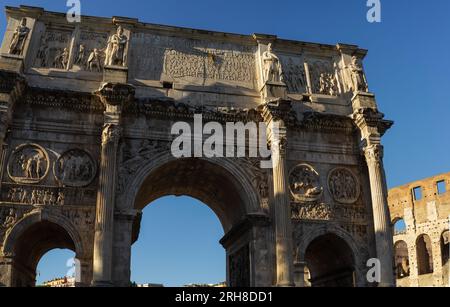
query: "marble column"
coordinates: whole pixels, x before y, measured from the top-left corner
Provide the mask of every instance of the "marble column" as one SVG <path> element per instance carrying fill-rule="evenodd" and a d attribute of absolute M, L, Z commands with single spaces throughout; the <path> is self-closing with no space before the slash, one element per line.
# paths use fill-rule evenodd
<path fill-rule="evenodd" d="M 274 206 L 275 216 L 276 238 L 277 277 L 277 286 L 294 286 L 293 275 L 293 254 L 292 233 L 291 216 L 290 203 L 287 191 L 288 191 L 286 163 L 286 148 L 287 144 L 286 133 L 283 121 L 272 123 L 278 125 L 280 130 L 278 135 L 273 134 L 272 139 L 273 178 L 274 190 Z"/>
<path fill-rule="evenodd" d="M 94 253 L 94 285 L 99 286 L 111 284 L 112 279 L 112 253 L 113 233 L 114 211 L 115 198 L 116 168 L 117 153 L 118 145 L 121 134 L 121 127 L 113 124 L 106 124 L 103 129 L 102 140 L 101 169 L 97 199 L 97 207 L 95 232 Z"/>
<path fill-rule="evenodd" d="M 379 284 L 380 287 L 394 287 L 396 283 L 395 280 L 393 246 L 393 237 L 389 209 L 387 199 L 387 190 L 383 164 L 383 147 L 377 143 L 366 147 L 364 150 L 369 173 L 372 198 L 374 225 L 376 244 L 377 256 L 381 263 L 381 280 Z"/>
<path fill-rule="evenodd" d="M 134 99 L 134 87 L 126 84 L 114 83 L 107 83 L 96 93 L 105 106 L 105 117 L 102 135 L 102 141 L 99 186 L 97 196 L 94 248 L 93 271 L 93 280 L 92 285 L 100 287 L 113 286 L 112 266 L 113 260 L 114 218 L 115 208 L 115 199 L 117 168 L 117 158 L 119 143 L 122 133 L 121 119 L 123 110 L 128 103 Z"/>

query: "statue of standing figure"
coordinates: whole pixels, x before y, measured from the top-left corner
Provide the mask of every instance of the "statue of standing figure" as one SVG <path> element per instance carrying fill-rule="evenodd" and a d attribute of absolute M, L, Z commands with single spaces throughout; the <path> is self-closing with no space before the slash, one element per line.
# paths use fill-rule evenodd
<path fill-rule="evenodd" d="M 279 83 L 284 81 L 282 66 L 280 61 L 278 57 L 273 53 L 272 45 L 271 42 L 268 46 L 268 50 L 265 52 L 263 54 L 264 74 L 265 82 L 275 82 Z"/>
<path fill-rule="evenodd" d="M 116 34 L 112 35 L 108 42 L 108 45 L 106 51 L 106 55 L 105 66 L 117 65 L 121 66 L 125 66 L 125 51 L 128 40 L 127 36 L 123 35 L 123 27 L 119 26 Z"/>
<path fill-rule="evenodd" d="M 352 75 L 353 90 L 355 91 L 368 92 L 368 86 L 367 82 L 361 62 L 359 58 L 355 56 L 352 57 L 352 62 L 350 66 L 350 70 Z"/>
<path fill-rule="evenodd" d="M 10 45 L 9 53 L 15 55 L 20 55 L 22 54 L 25 43 L 26 40 L 29 34 L 30 30 L 27 26 L 27 19 L 23 18 L 21 21 L 19 26 L 15 29 Z"/>

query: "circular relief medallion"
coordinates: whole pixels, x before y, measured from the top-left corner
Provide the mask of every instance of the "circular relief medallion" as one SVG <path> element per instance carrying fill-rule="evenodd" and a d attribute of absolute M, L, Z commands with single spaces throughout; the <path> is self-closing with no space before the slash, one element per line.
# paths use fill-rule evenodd
<path fill-rule="evenodd" d="M 291 171 L 289 179 L 291 194 L 293 198 L 296 202 L 310 202 L 317 201 L 321 197 L 323 193 L 323 189 L 320 185 L 320 176 L 310 165 L 303 164 L 296 167 Z"/>
<path fill-rule="evenodd" d="M 328 183 L 329 191 L 335 201 L 345 204 L 351 204 L 355 203 L 358 199 L 360 195 L 360 188 L 358 180 L 354 174 L 349 170 L 345 168 L 338 168 L 331 171 L 328 178 Z"/>
<path fill-rule="evenodd" d="M 97 173 L 97 165 L 89 153 L 83 150 L 73 149 L 66 152 L 55 162 L 54 169 L 54 173 L 57 180 L 65 186 L 72 187 L 85 187 L 92 183 Z"/>
<path fill-rule="evenodd" d="M 7 170 L 9 176 L 15 183 L 30 184 L 35 184 L 41 182 L 48 174 L 50 166 L 48 154 L 44 148 L 35 144 L 25 144 L 16 148 L 9 159 Z"/>

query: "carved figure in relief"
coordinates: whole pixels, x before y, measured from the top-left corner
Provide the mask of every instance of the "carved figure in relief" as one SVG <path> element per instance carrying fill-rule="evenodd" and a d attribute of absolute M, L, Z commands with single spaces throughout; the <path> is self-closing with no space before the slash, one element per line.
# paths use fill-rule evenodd
<path fill-rule="evenodd" d="M 75 64 L 80 66 L 81 67 L 85 67 L 86 63 L 85 58 L 85 46 L 82 44 L 80 44 L 77 57 L 75 63 Z"/>
<path fill-rule="evenodd" d="M 15 30 L 10 44 L 9 53 L 15 55 L 21 55 L 23 51 L 23 48 L 25 44 L 25 42 L 29 34 L 30 30 L 27 26 L 27 19 L 23 18 L 20 23 L 20 24 Z"/>
<path fill-rule="evenodd" d="M 111 36 L 110 40 L 108 41 L 108 45 L 106 51 L 106 60 L 105 65 L 109 66 L 114 65 L 125 66 L 125 51 L 128 39 L 123 33 L 123 29 L 120 25 L 117 29 L 117 33 Z"/>
<path fill-rule="evenodd" d="M 97 166 L 91 156 L 86 152 L 82 150 L 77 149 L 73 149 L 66 152 L 58 159 L 54 166 L 54 172 L 57 179 L 61 183 L 66 186 L 77 187 L 83 187 L 89 185 L 95 177 L 97 170 Z"/>
<path fill-rule="evenodd" d="M 352 62 L 350 66 L 351 76 L 352 74 L 352 80 L 353 90 L 356 91 L 368 92 L 368 86 L 367 82 L 362 65 L 361 61 L 358 57 L 354 56 L 352 58 Z"/>
<path fill-rule="evenodd" d="M 42 165 L 42 160 L 43 158 L 38 154 L 30 157 L 27 157 L 23 154 L 20 159 L 21 160 L 22 168 L 23 169 L 25 178 L 30 179 L 39 178 L 41 177 L 43 172 Z"/>
<path fill-rule="evenodd" d="M 311 167 L 307 165 L 300 165 L 293 170 L 290 175 L 290 186 L 292 195 L 295 201 L 302 202 L 314 201 L 318 199 L 323 194 L 323 189 L 320 185 L 318 173 Z"/>
<path fill-rule="evenodd" d="M 292 93 L 301 93 L 306 91 L 306 77 L 304 69 L 302 65 L 295 65 L 292 59 L 293 58 L 289 58 L 288 64 L 284 70 L 284 78 L 285 76 L 284 82 L 286 83 L 288 90 Z"/>
<path fill-rule="evenodd" d="M 55 58 L 53 63 L 53 67 L 59 69 L 65 69 L 68 67 L 69 57 L 69 50 L 66 48 L 63 49 L 63 50 L 58 53 L 57 54 Z"/>
<path fill-rule="evenodd" d="M 36 65 L 39 67 L 46 67 L 48 66 L 49 50 L 48 39 L 46 34 L 42 39 L 39 49 L 37 53 Z"/>
<path fill-rule="evenodd" d="M 65 197 L 64 193 L 60 192 L 59 191 L 58 197 L 56 202 L 59 206 L 63 206 L 65 203 Z"/>
<path fill-rule="evenodd" d="M 279 58 L 273 53 L 272 44 L 270 43 L 267 50 L 263 54 L 262 61 L 263 59 L 264 68 L 264 72 L 265 82 L 275 82 L 279 83 L 284 81 L 283 72 L 281 64 Z"/>
<path fill-rule="evenodd" d="M 352 203 L 356 202 L 359 196 L 359 189 L 358 182 L 354 176 L 351 172 L 345 169 L 336 169 L 330 174 L 329 181 L 329 186 L 330 192 L 335 200 L 342 203 Z"/>
<path fill-rule="evenodd" d="M 337 94 L 338 90 L 338 86 L 336 78 L 333 74 L 327 73 L 321 73 L 319 81 L 319 93 L 325 95 L 335 96 Z"/>
<path fill-rule="evenodd" d="M 9 211 L 8 215 L 6 216 L 2 225 L 2 226 L 4 229 L 8 229 L 12 227 L 15 223 L 17 219 L 17 214 L 15 210 L 16 209 L 11 208 Z"/>
<path fill-rule="evenodd" d="M 102 68 L 101 60 L 102 56 L 101 51 L 99 51 L 96 47 L 90 54 L 87 62 L 88 64 L 88 68 L 91 72 L 95 70 L 94 69 L 98 72 L 101 72 Z"/>

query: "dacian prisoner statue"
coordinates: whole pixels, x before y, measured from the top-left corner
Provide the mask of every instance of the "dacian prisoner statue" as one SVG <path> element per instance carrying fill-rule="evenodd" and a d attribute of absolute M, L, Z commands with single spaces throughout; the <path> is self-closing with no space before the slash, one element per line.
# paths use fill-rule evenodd
<path fill-rule="evenodd" d="M 20 24 L 16 29 L 13 35 L 12 41 L 11 41 L 9 53 L 15 55 L 21 55 L 26 40 L 30 31 L 30 30 L 27 26 L 27 19 L 23 18 L 20 23 Z"/>
<path fill-rule="evenodd" d="M 125 60 L 125 50 L 128 40 L 127 36 L 123 35 L 123 29 L 120 25 L 117 29 L 117 33 L 112 36 L 109 41 L 106 51 L 106 60 L 105 65 L 108 66 L 118 65 L 119 66 L 124 66 Z"/>
<path fill-rule="evenodd" d="M 368 92 L 368 87 L 365 75 L 362 66 L 361 61 L 355 56 L 352 57 L 352 62 L 350 67 L 352 75 L 352 79 L 353 87 L 354 91 Z"/>
<path fill-rule="evenodd" d="M 265 76 L 265 81 L 268 82 L 277 82 L 275 83 L 283 82 L 283 72 L 281 64 L 279 58 L 273 53 L 272 44 L 270 43 L 266 52 L 264 52 L 263 57 L 264 68 Z"/>

